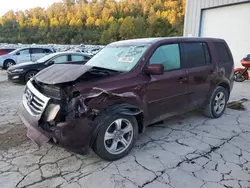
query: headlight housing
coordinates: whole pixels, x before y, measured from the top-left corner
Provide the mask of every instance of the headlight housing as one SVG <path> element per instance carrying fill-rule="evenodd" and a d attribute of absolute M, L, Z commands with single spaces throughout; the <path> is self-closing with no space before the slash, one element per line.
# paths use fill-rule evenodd
<path fill-rule="evenodd" d="M 47 108 L 46 109 L 44 116 L 46 121 L 48 122 L 53 121 L 56 117 L 60 109 L 60 105 L 54 104 L 49 104 Z"/>
<path fill-rule="evenodd" d="M 19 73 L 23 71 L 23 69 L 13 69 L 15 70 L 11 70 L 10 72 L 15 73 Z"/>

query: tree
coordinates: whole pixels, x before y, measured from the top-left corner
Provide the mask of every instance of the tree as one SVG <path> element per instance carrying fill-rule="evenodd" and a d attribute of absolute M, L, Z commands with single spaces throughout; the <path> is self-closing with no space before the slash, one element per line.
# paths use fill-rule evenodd
<path fill-rule="evenodd" d="M 96 44 L 97 43 L 106 44 L 118 40 L 123 39 L 147 37 L 168 36 L 182 36 L 186 1 L 187 0 L 98 0 L 64 0 L 61 2 L 54 3 L 46 9 L 40 8 L 39 7 L 17 12 L 9 11 L 0 18 L 0 42 L 20 43 L 51 43 L 74 44 L 83 42 Z"/>

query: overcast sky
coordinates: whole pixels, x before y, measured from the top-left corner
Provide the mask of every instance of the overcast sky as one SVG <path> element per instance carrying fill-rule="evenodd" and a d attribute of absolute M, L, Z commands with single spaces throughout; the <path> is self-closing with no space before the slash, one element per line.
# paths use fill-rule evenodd
<path fill-rule="evenodd" d="M 45 8 L 50 5 L 54 2 L 60 1 L 62 0 L 1 0 L 0 11 L 0 16 L 1 16 L 7 12 L 7 11 L 12 10 L 16 11 L 17 10 L 23 10 L 39 6 Z"/>

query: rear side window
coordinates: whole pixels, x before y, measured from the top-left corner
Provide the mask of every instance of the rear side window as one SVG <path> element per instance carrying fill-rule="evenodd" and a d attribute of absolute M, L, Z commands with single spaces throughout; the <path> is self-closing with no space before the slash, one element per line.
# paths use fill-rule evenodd
<path fill-rule="evenodd" d="M 45 49 L 44 48 L 43 53 L 51 53 L 53 52 L 49 49 Z"/>
<path fill-rule="evenodd" d="M 71 55 L 71 60 L 72 62 L 83 61 L 85 60 L 84 56 L 78 55 Z"/>
<path fill-rule="evenodd" d="M 218 57 L 219 62 L 221 63 L 225 63 L 230 61 L 230 56 L 227 48 L 225 44 L 226 43 L 220 42 L 215 42 L 213 43 Z"/>
<path fill-rule="evenodd" d="M 179 44 L 170 44 L 161 46 L 159 48 L 158 47 L 150 59 L 150 64 L 163 64 L 164 66 L 164 70 L 167 71 L 171 70 L 180 69 L 181 68 L 180 53 L 179 48 Z"/>
<path fill-rule="evenodd" d="M 185 61 L 184 62 L 184 66 L 185 68 L 189 68 L 203 66 L 207 64 L 210 64 L 211 62 L 210 54 L 208 48 L 207 44 L 202 42 L 196 42 L 194 43 L 183 43 L 184 53 L 184 57 Z"/>
<path fill-rule="evenodd" d="M 31 48 L 31 53 L 34 54 L 39 54 L 43 53 L 43 49 L 39 48 L 33 48 L 32 50 Z"/>

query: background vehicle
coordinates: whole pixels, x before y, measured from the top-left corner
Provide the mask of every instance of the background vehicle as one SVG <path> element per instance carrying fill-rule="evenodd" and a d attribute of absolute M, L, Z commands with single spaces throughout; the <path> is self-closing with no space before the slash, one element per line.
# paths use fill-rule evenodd
<path fill-rule="evenodd" d="M 35 62 L 29 62 L 23 63 L 9 67 L 7 72 L 8 74 L 8 80 L 9 80 L 13 82 L 26 82 L 33 77 L 40 71 L 45 68 L 54 64 L 85 64 L 90 58 L 90 56 L 85 55 L 81 53 L 71 52 L 61 52 L 57 53 L 54 53 L 46 56 L 40 59 Z"/>
<path fill-rule="evenodd" d="M 250 55 L 249 53 L 246 57 L 241 60 L 241 63 L 243 67 L 246 67 L 244 68 L 236 68 L 234 71 L 234 80 L 237 82 L 242 82 L 246 80 L 249 80 L 249 75 L 248 71 L 250 68 Z"/>
<path fill-rule="evenodd" d="M 3 55 L 7 54 L 15 50 L 15 48 L 0 48 L 0 56 Z"/>
<path fill-rule="evenodd" d="M 233 71 L 234 64 L 231 52 L 224 40 L 209 38 L 195 38 L 160 38 L 138 39 L 116 42 L 105 47 L 84 65 L 55 65 L 38 73 L 32 80 L 28 81 L 20 112 L 20 116 L 26 126 L 32 130 L 27 133 L 30 139 L 41 145 L 53 138 L 62 146 L 79 152 L 84 151 L 90 147 L 101 157 L 110 161 L 119 159 L 128 154 L 135 142 L 139 133 L 143 132 L 146 126 L 176 115 L 200 108 L 204 109 L 204 115 L 213 118 L 219 118 L 223 114 L 233 86 Z"/>
<path fill-rule="evenodd" d="M 54 52 L 52 49 L 48 48 L 30 47 L 32 48 L 25 48 L 17 49 L 5 55 L 0 56 L 0 68 L 8 69 L 9 67 L 19 63 L 21 63 L 29 61 L 36 61 L 44 56 Z"/>

